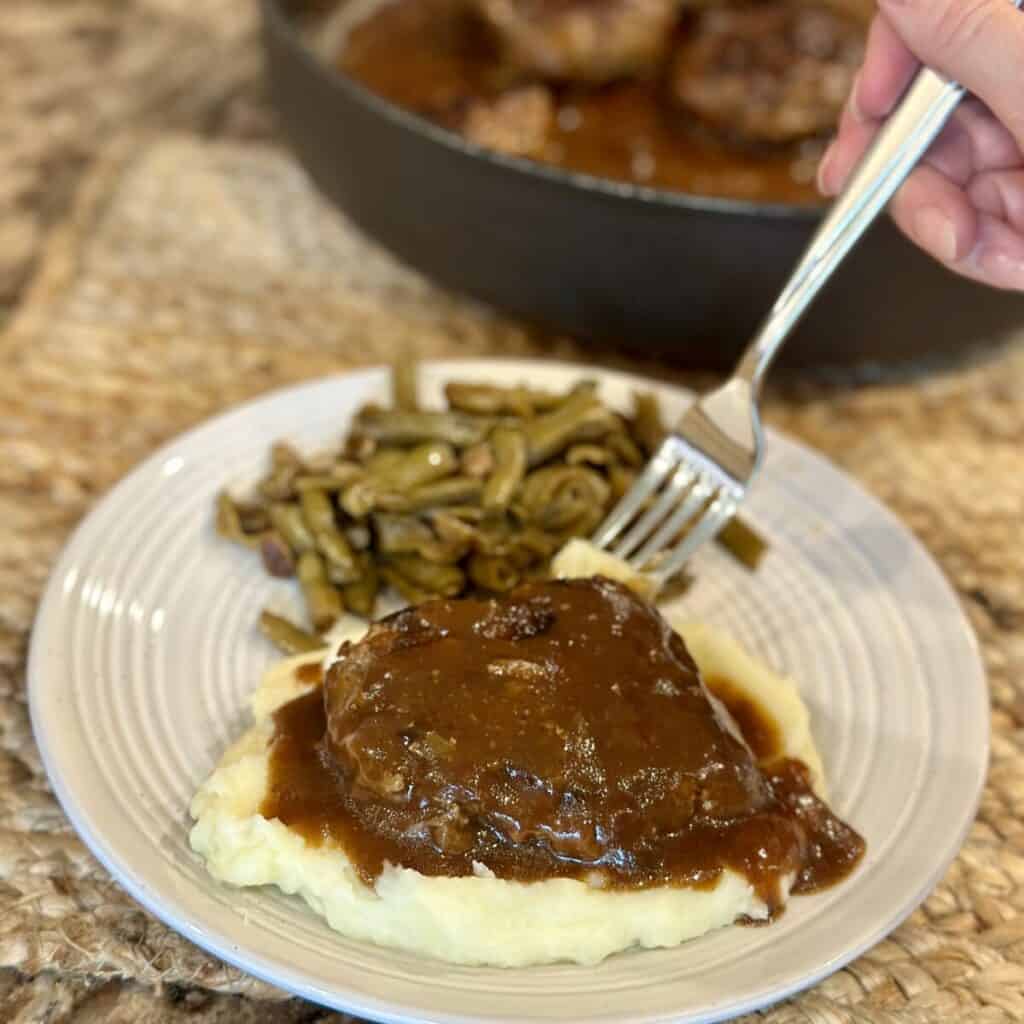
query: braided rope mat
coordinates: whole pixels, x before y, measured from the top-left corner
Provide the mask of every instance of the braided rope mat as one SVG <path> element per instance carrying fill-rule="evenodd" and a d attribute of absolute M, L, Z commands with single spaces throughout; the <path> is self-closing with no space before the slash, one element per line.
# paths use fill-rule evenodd
<path fill-rule="evenodd" d="M 345 1020 L 278 992 L 216 961 L 151 918 L 116 887 L 71 831 L 47 786 L 29 728 L 25 689 L 26 640 L 45 577 L 69 531 L 99 496 L 156 445 L 221 409 L 274 387 L 345 367 L 384 361 L 401 343 L 423 357 L 522 354 L 594 361 L 594 355 L 567 342 L 542 339 L 432 287 L 362 239 L 318 200 L 289 158 L 271 148 L 169 137 L 144 146 L 132 139 L 98 161 L 69 220 L 52 236 L 25 300 L 0 337 L 0 862 L 0 1020 Z M 1024 346 L 1006 343 L 981 356 L 930 370 L 789 379 L 771 393 L 768 416 L 776 425 L 816 445 L 891 505 L 919 535 L 954 581 L 981 639 L 993 691 L 993 762 L 981 812 L 961 855 L 933 896 L 891 938 L 810 992 L 755 1018 L 774 1024 L 908 1024 L 944 1020 L 996 1024 L 1024 1019 L 1024 547 L 1020 538 L 1024 491 Z M 601 362 L 671 375 L 666 369 L 599 353 Z"/>

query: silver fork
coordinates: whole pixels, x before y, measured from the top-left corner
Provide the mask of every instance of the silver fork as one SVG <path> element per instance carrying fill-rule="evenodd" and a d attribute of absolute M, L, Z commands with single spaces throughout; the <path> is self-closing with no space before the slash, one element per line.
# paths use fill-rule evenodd
<path fill-rule="evenodd" d="M 768 367 L 802 314 L 846 254 L 888 202 L 942 128 L 964 94 L 964 88 L 928 69 L 921 69 L 850 178 L 846 188 L 828 212 L 788 282 L 726 384 L 702 396 L 690 406 L 629 491 L 621 499 L 592 538 L 595 544 L 647 571 L 661 583 L 677 573 L 700 545 L 713 538 L 738 509 L 761 465 L 764 451 L 764 435 L 758 408 L 761 386 Z M 1012 0 L 1017 8 L 1024 0 Z"/>

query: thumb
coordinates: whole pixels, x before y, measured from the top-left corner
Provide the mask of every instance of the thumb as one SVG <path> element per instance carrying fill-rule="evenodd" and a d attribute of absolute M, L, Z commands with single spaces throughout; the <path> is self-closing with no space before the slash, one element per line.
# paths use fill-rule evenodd
<path fill-rule="evenodd" d="M 1024 104 L 1020 103 L 1024 80 L 1024 11 L 1017 10 L 1009 0 L 879 0 L 879 7 L 908 47 L 921 62 L 954 79 L 983 101 L 1019 142 L 1024 141 Z"/>

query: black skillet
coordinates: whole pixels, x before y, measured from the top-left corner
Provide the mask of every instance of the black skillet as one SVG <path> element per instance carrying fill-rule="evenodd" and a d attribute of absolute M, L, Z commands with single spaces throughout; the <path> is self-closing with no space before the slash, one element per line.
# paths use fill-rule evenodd
<path fill-rule="evenodd" d="M 697 366 L 727 367 L 755 330 L 809 239 L 818 214 L 798 206 L 715 199 L 613 182 L 490 153 L 373 95 L 316 57 L 299 32 L 298 17 L 311 7 L 291 0 L 263 0 L 264 36 L 272 96 L 285 133 L 314 182 L 357 225 L 406 262 L 442 284 L 544 328 Z M 1024 324 L 1024 297 L 976 286 L 949 273 L 916 250 L 883 218 L 873 227 L 835 275 L 784 350 L 783 360 L 792 365 L 889 361 L 968 347 Z"/>

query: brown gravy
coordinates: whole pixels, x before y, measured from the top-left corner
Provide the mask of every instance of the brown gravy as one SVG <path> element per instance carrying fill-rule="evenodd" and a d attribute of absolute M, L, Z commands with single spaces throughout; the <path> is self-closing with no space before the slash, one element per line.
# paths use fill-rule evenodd
<path fill-rule="evenodd" d="M 551 138 L 537 158 L 542 162 L 603 178 L 702 195 L 758 201 L 816 204 L 823 202 L 814 183 L 814 172 L 823 147 L 819 140 L 809 140 L 792 148 L 751 150 L 727 146 L 685 124 L 664 104 L 662 80 L 618 81 L 595 90 L 555 89 L 557 113 Z M 374 92 L 404 108 L 452 128 L 451 115 L 473 99 L 496 95 L 502 84 L 496 79 L 494 51 L 457 0 L 392 0 L 353 28 L 337 61 L 339 68 Z"/>
<path fill-rule="evenodd" d="M 683 643 L 656 612 L 617 584 L 600 580 L 528 584 L 499 600 L 432 601 L 376 625 L 366 640 L 348 646 L 325 684 L 276 711 L 269 785 L 261 813 L 284 823 L 314 843 L 337 842 L 368 883 L 390 862 L 431 875 L 467 876 L 481 863 L 499 877 L 527 881 L 555 877 L 581 878 L 611 889 L 658 885 L 711 886 L 726 867 L 746 875 L 772 909 L 780 905 L 779 877 L 796 870 L 798 892 L 819 889 L 846 876 L 863 854 L 864 841 L 812 795 L 802 763 L 777 759 L 778 743 L 762 766 L 720 725 Z M 765 750 L 775 727 L 721 679 L 715 687 L 742 727 L 754 730 L 751 744 Z"/>

